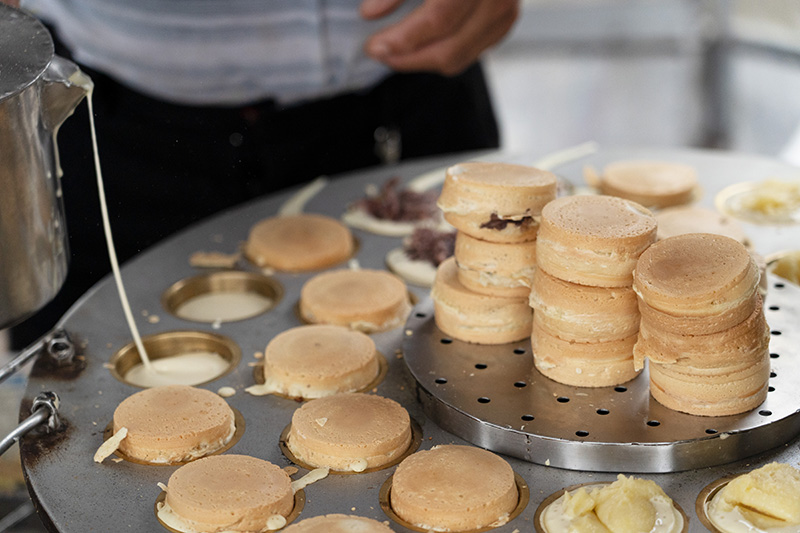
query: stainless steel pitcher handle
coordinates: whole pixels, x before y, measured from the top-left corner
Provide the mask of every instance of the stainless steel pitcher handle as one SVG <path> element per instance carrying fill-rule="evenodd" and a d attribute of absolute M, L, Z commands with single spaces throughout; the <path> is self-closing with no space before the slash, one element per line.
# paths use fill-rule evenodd
<path fill-rule="evenodd" d="M 65 330 L 58 328 L 46 334 L 23 351 L 0 369 L 0 384 L 2 383 L 28 362 L 45 351 L 54 359 L 59 366 L 65 366 L 72 363 L 75 353 L 74 345 Z"/>
<path fill-rule="evenodd" d="M 59 403 L 59 399 L 56 393 L 47 391 L 39 394 L 34 400 L 31 410 L 31 415 L 21 422 L 18 427 L 0 441 L 0 455 L 2 455 L 16 442 L 23 436 L 37 427 L 46 424 L 46 430 L 48 433 L 56 430 L 59 426 L 58 411 Z"/>

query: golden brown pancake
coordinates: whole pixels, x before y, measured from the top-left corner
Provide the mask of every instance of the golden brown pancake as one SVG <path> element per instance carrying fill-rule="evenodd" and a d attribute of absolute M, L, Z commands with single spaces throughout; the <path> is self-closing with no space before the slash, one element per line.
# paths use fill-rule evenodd
<path fill-rule="evenodd" d="M 159 517 L 166 521 L 162 513 L 176 517 L 195 530 L 214 533 L 225 531 L 258 532 L 263 531 L 269 519 L 276 516 L 287 517 L 294 507 L 294 496 L 289 475 L 279 467 L 264 460 L 242 455 L 219 455 L 201 459 L 178 468 L 169 478 L 164 508 L 159 512 Z"/>
<path fill-rule="evenodd" d="M 455 339 L 478 344 L 502 344 L 520 340 L 530 335 L 532 313 L 526 298 L 505 298 L 477 293 L 469 290 L 458 280 L 458 269 L 455 259 L 451 257 L 439 266 L 431 294 L 434 305 L 434 321 L 441 331 Z"/>
<path fill-rule="evenodd" d="M 741 364 L 752 364 L 766 356 L 769 345 L 769 330 L 764 315 L 760 296 L 756 295 L 756 305 L 748 318 L 734 326 L 714 333 L 697 335 L 676 333 L 662 328 L 661 323 L 642 318 L 638 341 L 634 351 L 637 366 L 642 367 L 644 357 L 662 364 L 686 364 L 702 368 L 717 368 L 721 370 L 726 367 Z"/>
<path fill-rule="evenodd" d="M 769 357 L 764 357 L 760 361 L 730 369 L 698 368 L 688 365 L 664 365 L 651 362 L 649 366 L 651 395 L 661 404 L 671 409 L 699 416 L 724 416 L 743 413 L 758 407 L 767 397 L 770 370 Z"/>
<path fill-rule="evenodd" d="M 528 296 L 535 267 L 535 241 L 509 244 L 505 243 L 493 243 L 476 239 L 460 231 L 455 238 L 455 256 L 458 267 L 458 278 L 463 285 L 474 292 L 496 296 L 515 298 Z"/>
<path fill-rule="evenodd" d="M 696 170 L 688 165 L 658 161 L 640 160 L 631 160 L 612 163 L 606 166 L 597 184 L 603 194 L 629 199 L 647 207 L 660 208 L 688 203 L 692 200 L 698 184 Z M 586 169 L 589 178 L 594 171 Z"/>
<path fill-rule="evenodd" d="M 358 393 L 344 393 L 313 400 L 305 404 L 294 412 L 290 431 L 286 440 L 287 447 L 298 460 L 313 467 L 327 467 L 333 470 L 361 472 L 369 468 L 380 467 L 396 459 L 408 449 L 412 436 L 409 416 L 406 410 L 393 400 L 377 396 Z"/>
<path fill-rule="evenodd" d="M 482 528 L 497 523 L 502 523 L 517 506 L 519 496 L 512 469 L 504 459 L 488 451 L 470 446 L 444 445 L 425 451 L 415 452 L 398 465 L 393 478 L 390 499 L 392 509 L 403 520 L 421 528 L 442 531 L 465 531 Z"/>
<path fill-rule="evenodd" d="M 759 279 L 759 272 L 754 260 L 741 243 L 720 235 L 697 233 L 675 236 L 658 242 L 643 253 L 636 267 L 634 287 L 642 302 L 656 311 L 675 317 L 695 317 L 700 319 L 693 331 L 697 333 L 710 333 L 732 327 L 750 315 L 754 306 L 754 297 Z M 686 323 L 679 322 L 673 327 L 665 317 L 663 327 L 670 330 L 686 327 Z"/>
<path fill-rule="evenodd" d="M 130 458 L 152 463 L 171 463 L 191 460 L 214 452 L 229 442 L 235 433 L 234 414 L 227 402 L 214 393 L 206 390 L 182 385 L 169 385 L 145 389 L 123 400 L 114 412 L 113 427 L 114 434 L 124 427 L 128 430 L 127 436 L 120 442 L 119 450 Z"/>
<path fill-rule="evenodd" d="M 639 327 L 639 313 L 636 295 L 630 287 L 591 287 L 567 282 L 553 277 L 540 269 L 536 269 L 529 301 L 540 327 L 546 332 L 563 340 L 588 343 L 601 342 L 624 339 L 636 334 Z"/>
<path fill-rule="evenodd" d="M 727 236 L 749 247 L 749 241 L 744 230 L 737 220 L 712 209 L 696 206 L 679 206 L 667 208 L 659 211 L 655 214 L 658 223 L 657 238 L 661 240 L 674 236 L 689 233 L 712 233 Z"/>
<path fill-rule="evenodd" d="M 637 338 L 636 333 L 623 339 L 601 342 L 573 342 L 563 340 L 546 332 L 539 323 L 539 313 L 535 312 L 531 339 L 535 366 L 543 375 L 557 382 L 580 387 L 601 387 L 618 385 L 634 378 L 639 372 L 634 368 L 633 348 Z"/>
<path fill-rule="evenodd" d="M 385 271 L 365 269 L 355 270 L 348 269 L 321 273 L 308 280 L 302 287 L 300 301 L 300 311 L 303 318 L 311 323 L 340 325 L 366 332 L 384 331 L 403 325 L 411 309 L 407 287 L 397 276 Z"/>
<path fill-rule="evenodd" d="M 379 373 L 379 365 L 374 341 L 364 333 L 351 330 L 343 326 L 327 325 L 304 325 L 287 330 L 274 337 L 266 347 L 264 357 L 264 384 L 274 392 L 292 397 L 308 399 L 321 397 L 340 392 L 348 392 L 362 389 L 372 382 Z"/>
<path fill-rule="evenodd" d="M 447 221 L 459 230 L 476 238 L 492 242 L 505 243 L 535 240 L 538 224 L 534 217 L 538 217 L 544 205 L 556 197 L 556 178 L 554 174 L 531 167 L 502 163 L 466 162 L 448 168 L 442 191 L 437 204 L 442 210 Z"/>
<path fill-rule="evenodd" d="M 629 200 L 607 196 L 571 196 L 560 198 L 549 203 L 543 210 L 537 244 L 537 267 L 557 278 L 577 284 L 600 287 L 621 287 L 630 286 L 637 259 L 656 239 L 656 220 L 648 210 Z"/>
<path fill-rule="evenodd" d="M 326 268 L 344 262 L 354 254 L 354 241 L 350 230 L 338 220 L 319 214 L 299 214 L 273 217 L 261 221 L 252 228 L 244 249 L 246 255 L 252 262 L 261 267 L 269 267 L 284 271 L 308 271 Z"/>

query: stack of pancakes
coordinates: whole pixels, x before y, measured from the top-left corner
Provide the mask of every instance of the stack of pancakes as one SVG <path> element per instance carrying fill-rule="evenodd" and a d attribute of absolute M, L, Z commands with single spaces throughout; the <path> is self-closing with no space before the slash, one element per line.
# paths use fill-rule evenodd
<path fill-rule="evenodd" d="M 444 213 L 444 218 L 458 230 L 455 247 L 455 256 L 440 264 L 431 294 L 434 303 L 436 324 L 445 333 L 456 339 L 482 344 L 500 344 L 521 340 L 530 334 L 531 314 L 527 301 L 536 260 L 535 246 L 538 229 L 538 219 L 543 207 L 556 196 L 556 177 L 551 173 L 526 166 L 497 163 L 468 162 L 452 166 L 448 170 L 438 205 Z"/>
<path fill-rule="evenodd" d="M 755 262 L 742 244 L 730 238 L 719 235 L 696 233 L 670 237 L 655 244 L 640 257 L 635 273 L 634 288 L 639 297 L 641 325 L 634 352 L 637 368 L 642 368 L 645 357 L 650 360 L 650 390 L 655 400 L 672 409 L 697 415 L 720 416 L 742 413 L 758 406 L 766 397 L 770 370 L 768 352 L 769 332 L 764 316 L 761 297 L 758 291 L 759 271 Z"/>
<path fill-rule="evenodd" d="M 634 378 L 639 371 L 634 368 L 633 351 L 639 325 L 639 314 L 636 296 L 632 289 L 633 271 L 639 257 L 656 239 L 656 221 L 648 210 L 629 200 L 607 196 L 574 196 L 561 198 L 550 203 L 543 209 L 536 251 L 537 261 L 529 303 L 534 310 L 532 341 L 535 365 L 542 374 L 558 382 L 576 386 L 597 387 L 616 385 Z"/>

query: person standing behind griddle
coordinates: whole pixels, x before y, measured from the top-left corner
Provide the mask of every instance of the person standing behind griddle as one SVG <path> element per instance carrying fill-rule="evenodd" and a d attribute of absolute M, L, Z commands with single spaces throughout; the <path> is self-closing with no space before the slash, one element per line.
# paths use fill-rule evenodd
<path fill-rule="evenodd" d="M 498 147 L 499 139 L 490 96 L 477 58 L 506 34 L 518 16 L 519 0 L 64 0 L 23 0 L 20 6 L 42 19 L 53 31 L 58 54 L 74 59 L 95 82 L 94 108 L 112 227 L 119 257 L 124 261 L 175 231 L 220 210 L 310 179 L 408 158 Z M 12 331 L 13 347 L 23 348 L 47 331 L 77 298 L 110 270 L 101 225 L 85 104 L 58 134 L 72 260 L 69 275 L 59 296 L 41 312 Z"/>

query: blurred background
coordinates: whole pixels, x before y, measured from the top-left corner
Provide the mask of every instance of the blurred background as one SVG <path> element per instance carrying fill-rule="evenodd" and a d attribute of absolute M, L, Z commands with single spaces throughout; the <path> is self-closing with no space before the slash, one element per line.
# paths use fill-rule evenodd
<path fill-rule="evenodd" d="M 800 124 L 800 4 L 794 0 L 526 0 L 521 18 L 508 38 L 488 55 L 486 63 L 502 125 L 503 144 L 508 151 L 540 154 L 593 139 L 603 146 L 682 146 L 705 147 L 780 156 Z"/>
<path fill-rule="evenodd" d="M 653 147 L 701 147 L 746 152 L 781 158 L 800 166 L 800 3 L 796 0 L 525 0 L 521 17 L 507 39 L 484 58 L 501 128 L 503 149 L 514 154 L 530 154 L 531 161 L 554 150 L 594 140 L 602 147 L 648 146 Z M 42 531 L 28 498 L 15 450 L 0 457 L 0 532 L 29 533 Z M 0 434 L 5 435 L 17 424 L 17 409 L 26 379 L 22 373 L 0 386 Z M 0 331 L 0 364 L 12 357 Z"/>

